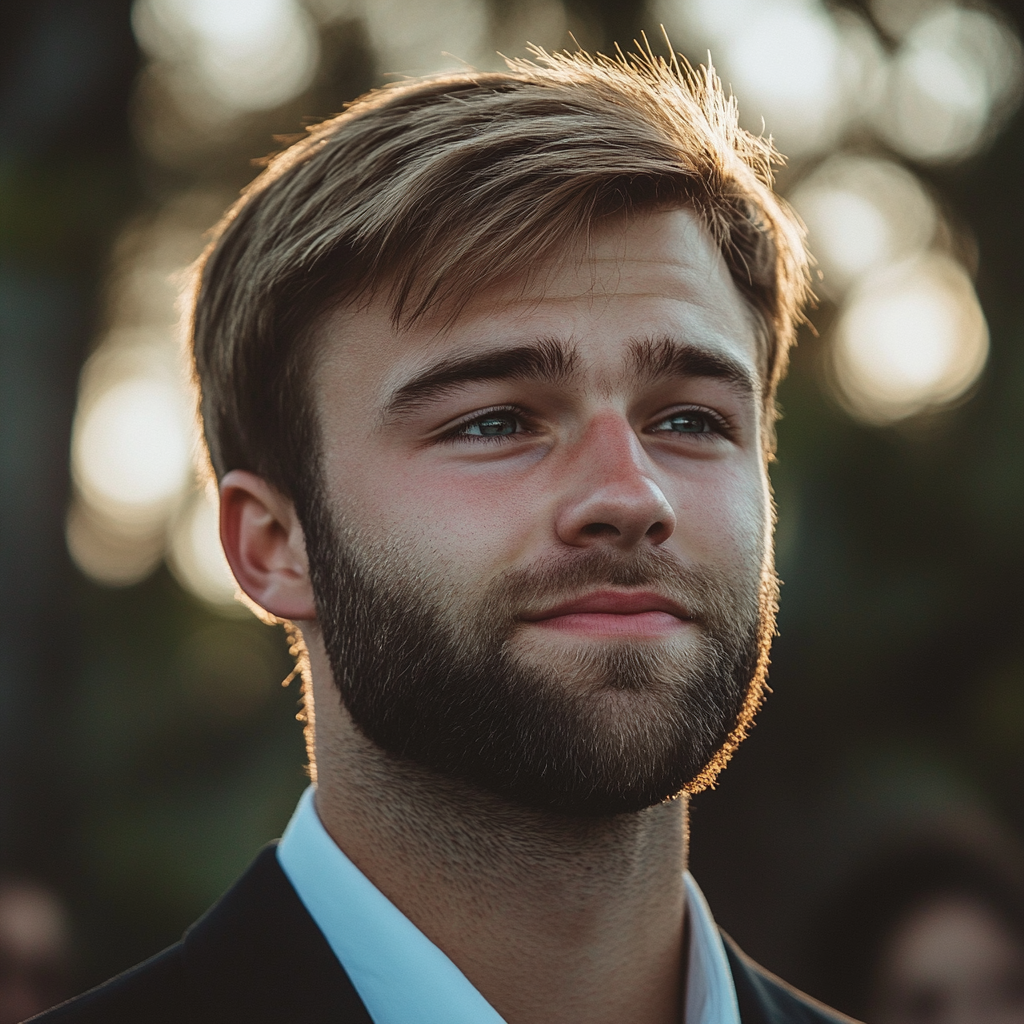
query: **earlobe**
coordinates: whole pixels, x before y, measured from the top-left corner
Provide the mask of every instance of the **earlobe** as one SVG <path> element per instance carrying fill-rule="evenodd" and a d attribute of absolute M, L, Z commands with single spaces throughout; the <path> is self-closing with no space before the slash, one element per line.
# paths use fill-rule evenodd
<path fill-rule="evenodd" d="M 220 533 L 225 554 L 240 587 L 252 600 L 275 616 L 301 622 L 310 622 L 316 617 L 303 532 L 292 502 L 263 478 L 244 470 L 231 470 L 220 482 Z"/>

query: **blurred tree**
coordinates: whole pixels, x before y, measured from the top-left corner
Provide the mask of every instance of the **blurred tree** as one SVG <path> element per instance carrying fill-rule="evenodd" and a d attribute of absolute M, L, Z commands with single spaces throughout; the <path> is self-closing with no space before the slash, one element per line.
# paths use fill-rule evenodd
<path fill-rule="evenodd" d="M 73 808 L 69 806 L 60 755 L 67 700 L 79 667 L 73 595 L 76 581 L 63 547 L 63 522 L 67 491 L 67 447 L 78 373 L 96 318 L 98 293 L 106 249 L 137 193 L 126 111 L 139 59 L 129 27 L 127 0 L 50 0 L 32 5 L 5 4 L 0 11 L 0 496 L 0 861 L 7 870 L 43 873 L 66 887 L 74 876 Z"/>
<path fill-rule="evenodd" d="M 306 92 L 273 110 L 247 114 L 207 139 L 184 119 L 167 130 L 182 142 L 166 160 L 146 148 L 147 118 L 175 113 L 155 106 L 148 78 L 132 93 L 140 61 L 130 29 L 128 0 L 49 0 L 0 12 L 0 796 L 0 867 L 41 874 L 68 893 L 77 913 L 88 982 L 117 971 L 171 941 L 282 826 L 304 781 L 294 694 L 276 685 L 290 670 L 281 636 L 252 620 L 215 613 L 182 590 L 164 569 L 133 589 L 104 589 L 72 571 L 63 549 L 68 443 L 77 372 L 102 319 L 99 295 L 113 235 L 129 216 L 149 214 L 173 195 L 205 192 L 225 201 L 253 175 L 252 160 L 377 82 L 381 72 L 366 22 L 350 10 L 321 24 L 319 74 Z M 990 364 L 975 393 L 957 408 L 892 429 L 859 427 L 826 396 L 823 341 L 806 332 L 781 395 L 780 457 L 772 472 L 779 504 L 779 563 L 785 586 L 772 678 L 776 693 L 716 792 L 693 801 L 693 866 L 722 924 L 761 961 L 798 982 L 801 924 L 860 845 L 918 815 L 986 812 L 1024 830 L 1024 651 L 1019 627 L 1024 493 L 1024 309 L 1019 280 L 1023 122 L 1019 114 L 991 149 L 953 171 L 922 170 L 964 238 L 978 246 L 978 289 L 993 336 Z M 657 45 L 657 25 L 640 1 L 571 0 L 567 21 L 588 47 L 628 44 L 644 27 Z M 511 24 L 531 3 L 488 0 L 495 20 Z M 835 310 L 824 302 L 813 318 L 823 338 Z"/>

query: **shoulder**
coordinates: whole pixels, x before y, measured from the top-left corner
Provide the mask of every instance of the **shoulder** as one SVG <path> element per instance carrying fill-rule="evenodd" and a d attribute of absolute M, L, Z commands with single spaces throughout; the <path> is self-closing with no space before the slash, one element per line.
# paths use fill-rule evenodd
<path fill-rule="evenodd" d="M 33 1024 L 170 1024 L 267 1024 L 333 1021 L 337 1024 L 372 1024 L 351 982 L 278 864 L 275 846 L 266 847 L 232 888 L 186 934 L 181 941 L 155 957 L 95 989 L 33 1019 Z"/>
<path fill-rule="evenodd" d="M 742 1024 L 858 1024 L 854 1020 L 830 1008 L 789 985 L 756 963 L 739 949 L 731 939 L 723 933 L 726 950 L 736 989 Z"/>
<path fill-rule="evenodd" d="M 190 1019 L 184 1002 L 185 988 L 183 984 L 181 942 L 94 989 L 32 1019 L 32 1024 L 116 1024 L 146 1020 L 152 1024 L 170 1024 Z"/>

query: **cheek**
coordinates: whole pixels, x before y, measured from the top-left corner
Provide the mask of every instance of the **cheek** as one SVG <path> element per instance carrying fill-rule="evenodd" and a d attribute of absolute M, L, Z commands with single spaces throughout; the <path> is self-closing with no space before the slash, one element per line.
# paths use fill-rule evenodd
<path fill-rule="evenodd" d="M 754 563 L 763 559 L 770 533 L 770 500 L 766 477 L 760 467 L 725 467 L 719 465 L 678 482 L 669 496 L 677 515 L 676 543 L 700 561 Z"/>
<path fill-rule="evenodd" d="M 350 494 L 350 506 L 360 522 L 383 541 L 400 537 L 414 548 L 466 565 L 473 562 L 490 565 L 509 563 L 524 555 L 543 530 L 544 506 L 552 501 L 551 493 L 544 493 L 527 474 L 449 466 L 388 463 L 381 459 L 379 472 L 363 475 L 358 494 Z"/>
<path fill-rule="evenodd" d="M 356 460 L 339 455 L 329 461 L 333 489 L 344 518 L 383 545 L 399 543 L 431 560 L 459 564 L 470 574 L 475 563 L 487 574 L 534 557 L 555 542 L 554 520 L 565 478 L 557 479 L 534 464 L 513 461 L 476 466 L 381 456 Z M 685 473 L 667 472 L 659 482 L 677 515 L 677 529 L 671 544 L 686 558 L 709 563 L 759 564 L 767 548 L 770 503 L 766 477 L 759 462 L 690 464 Z"/>

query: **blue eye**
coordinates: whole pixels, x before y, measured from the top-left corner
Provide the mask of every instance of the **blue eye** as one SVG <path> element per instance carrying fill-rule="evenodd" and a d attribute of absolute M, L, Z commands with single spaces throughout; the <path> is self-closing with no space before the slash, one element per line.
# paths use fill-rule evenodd
<path fill-rule="evenodd" d="M 510 436 L 518 433 L 520 424 L 518 417 L 511 413 L 498 412 L 488 414 L 463 425 L 458 432 L 463 436 L 486 437 L 499 437 Z"/>
<path fill-rule="evenodd" d="M 678 412 L 660 422 L 654 429 L 660 432 L 683 434 L 703 434 L 713 432 L 713 427 L 708 416 L 697 412 Z"/>

